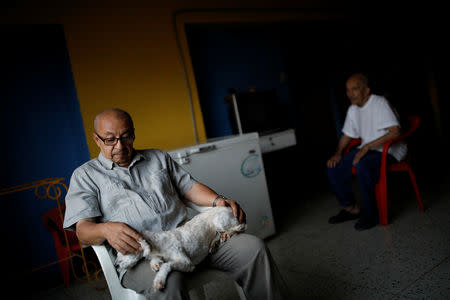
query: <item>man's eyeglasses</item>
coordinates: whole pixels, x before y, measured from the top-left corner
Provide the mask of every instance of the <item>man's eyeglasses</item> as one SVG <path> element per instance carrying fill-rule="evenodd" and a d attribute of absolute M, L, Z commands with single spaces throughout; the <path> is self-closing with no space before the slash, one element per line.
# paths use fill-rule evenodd
<path fill-rule="evenodd" d="M 119 140 L 120 140 L 122 144 L 128 144 L 126 145 L 132 144 L 135 138 L 134 134 L 133 134 L 126 136 L 122 136 L 118 138 L 114 137 L 110 138 L 104 138 L 100 137 L 97 133 L 95 133 L 100 140 L 102 140 L 103 143 L 108 146 L 112 146 L 116 145 Z"/>

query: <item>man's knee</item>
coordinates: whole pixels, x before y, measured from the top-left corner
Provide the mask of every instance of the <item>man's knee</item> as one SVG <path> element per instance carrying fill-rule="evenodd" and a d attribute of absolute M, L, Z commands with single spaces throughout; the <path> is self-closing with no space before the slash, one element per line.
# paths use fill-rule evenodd
<path fill-rule="evenodd" d="M 371 171 L 370 165 L 365 161 L 367 160 L 360 160 L 355 166 L 357 176 L 358 175 L 367 175 L 365 174 Z"/>
<path fill-rule="evenodd" d="M 344 175 L 343 170 L 340 166 L 337 166 L 333 167 L 327 167 L 327 173 L 329 181 L 333 184 L 334 183 L 340 182 Z"/>
<path fill-rule="evenodd" d="M 329 178 L 334 178 L 336 173 L 336 167 L 327 167 L 327 174 Z"/>
<path fill-rule="evenodd" d="M 163 299 L 188 299 L 188 291 L 186 281 L 186 276 L 181 272 L 176 271 L 172 271 L 168 276 L 166 282 L 165 288 L 159 292 L 155 293 L 148 294 L 152 300 L 152 294 L 154 298 Z"/>
<path fill-rule="evenodd" d="M 256 255 L 254 254 L 265 253 L 267 250 L 266 245 L 262 239 L 256 236 L 248 234 L 240 234 L 235 237 L 239 239 L 239 251 L 242 255 L 248 257 Z"/>
<path fill-rule="evenodd" d="M 253 235 L 247 234 L 246 237 L 249 244 L 253 249 L 258 249 L 265 250 L 266 248 L 266 246 L 264 242 L 261 238 L 258 237 Z"/>
<path fill-rule="evenodd" d="M 176 271 L 172 271 L 168 276 L 167 279 L 166 286 L 175 287 L 173 288 L 182 290 L 184 289 L 186 284 L 185 281 L 185 277 L 183 273 L 181 272 Z"/>

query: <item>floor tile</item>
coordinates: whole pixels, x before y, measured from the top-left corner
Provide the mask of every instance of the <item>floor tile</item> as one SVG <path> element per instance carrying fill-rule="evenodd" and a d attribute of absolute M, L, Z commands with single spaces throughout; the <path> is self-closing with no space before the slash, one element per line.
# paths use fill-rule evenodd
<path fill-rule="evenodd" d="M 401 295 L 414 299 L 450 299 L 450 258 L 447 258 L 422 276 L 401 292 Z"/>

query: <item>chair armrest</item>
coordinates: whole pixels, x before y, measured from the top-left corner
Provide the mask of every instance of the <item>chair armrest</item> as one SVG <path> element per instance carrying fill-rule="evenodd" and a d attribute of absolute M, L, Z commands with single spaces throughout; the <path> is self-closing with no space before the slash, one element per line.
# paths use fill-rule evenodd
<path fill-rule="evenodd" d="M 95 252 L 102 268 L 112 299 L 113 300 L 143 300 L 145 299 L 144 295 L 139 294 L 132 290 L 122 287 L 121 283 L 120 283 L 118 274 L 112 260 L 106 247 L 102 244 L 103 245 L 91 245 Z"/>
<path fill-rule="evenodd" d="M 405 133 L 395 138 L 393 138 L 389 140 L 385 143 L 383 147 L 382 154 L 380 170 L 380 174 L 384 174 L 386 173 L 387 161 L 387 156 L 389 148 L 394 144 L 407 139 L 407 138 L 410 134 L 410 132 Z"/>
<path fill-rule="evenodd" d="M 91 245 L 96 254 L 101 266 L 109 288 L 111 295 L 116 295 L 121 294 L 122 287 L 121 286 L 116 269 L 106 248 L 104 245 Z"/>
<path fill-rule="evenodd" d="M 346 147 L 344 151 L 344 155 L 345 154 L 349 153 L 352 148 L 360 144 L 362 140 L 359 138 L 355 139 L 350 140 L 350 141 Z"/>
<path fill-rule="evenodd" d="M 391 145 L 396 143 L 400 141 L 406 140 L 418 127 L 421 121 L 421 120 L 420 116 L 410 116 L 408 117 L 410 124 L 410 128 L 404 133 L 395 138 L 391 139 L 392 140 L 387 141 L 383 147 L 383 154 L 386 153 Z"/>

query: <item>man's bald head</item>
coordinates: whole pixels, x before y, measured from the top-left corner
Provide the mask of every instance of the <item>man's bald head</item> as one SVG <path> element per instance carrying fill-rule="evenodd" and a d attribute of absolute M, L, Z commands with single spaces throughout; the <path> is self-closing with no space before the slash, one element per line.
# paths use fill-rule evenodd
<path fill-rule="evenodd" d="M 369 86 L 369 82 L 368 78 L 365 74 L 361 73 L 354 73 L 356 74 L 352 74 L 348 79 L 348 80 L 352 80 L 360 82 L 365 88 L 370 88 Z"/>
<path fill-rule="evenodd" d="M 346 92 L 347 96 L 352 104 L 361 107 L 367 102 L 370 96 L 370 89 L 368 85 L 368 77 L 361 73 L 356 73 L 349 77 L 346 83 Z"/>
<path fill-rule="evenodd" d="M 115 108 L 108 108 L 97 115 L 94 121 L 94 127 L 95 131 L 92 136 L 97 145 L 100 149 L 104 157 L 114 162 L 122 167 L 128 167 L 134 154 L 133 141 L 134 143 L 134 126 L 130 115 L 123 110 Z"/>
<path fill-rule="evenodd" d="M 99 125 L 102 120 L 108 118 L 113 118 L 119 120 L 124 120 L 128 122 L 129 122 L 130 127 L 134 129 L 134 127 L 132 119 L 130 115 L 125 111 L 121 109 L 117 108 L 109 108 L 104 110 L 97 115 L 94 120 L 94 129 L 97 133 L 99 129 Z"/>

